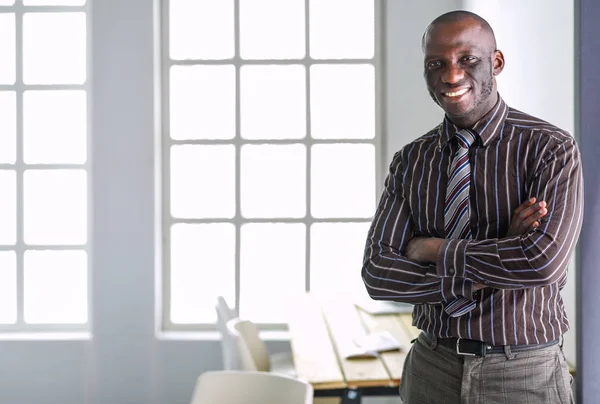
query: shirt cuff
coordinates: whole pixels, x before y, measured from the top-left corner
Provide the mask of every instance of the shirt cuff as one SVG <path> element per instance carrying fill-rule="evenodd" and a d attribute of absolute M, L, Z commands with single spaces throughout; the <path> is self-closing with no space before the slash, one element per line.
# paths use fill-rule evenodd
<path fill-rule="evenodd" d="M 438 252 L 436 264 L 436 274 L 440 277 L 454 277 L 463 278 L 465 277 L 466 257 L 466 251 L 469 240 L 465 239 L 447 239 L 442 242 Z"/>
<path fill-rule="evenodd" d="M 458 298 L 463 297 L 469 300 L 474 300 L 473 293 L 473 283 L 469 280 L 463 278 L 453 277 L 441 277 L 441 289 L 442 297 L 445 302 L 451 302 Z"/>

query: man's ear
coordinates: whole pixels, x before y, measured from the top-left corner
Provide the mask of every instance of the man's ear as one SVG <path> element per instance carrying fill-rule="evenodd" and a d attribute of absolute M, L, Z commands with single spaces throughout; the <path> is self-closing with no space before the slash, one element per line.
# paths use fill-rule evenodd
<path fill-rule="evenodd" d="M 497 75 L 500 74 L 503 70 L 505 63 L 505 62 L 503 54 L 500 50 L 496 50 L 493 54 L 493 75 Z"/>

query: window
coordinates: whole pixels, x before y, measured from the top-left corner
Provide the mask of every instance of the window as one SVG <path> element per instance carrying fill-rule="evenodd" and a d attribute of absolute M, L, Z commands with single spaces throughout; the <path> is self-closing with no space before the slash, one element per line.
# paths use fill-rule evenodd
<path fill-rule="evenodd" d="M 349 293 L 364 293 L 360 273 L 364 242 L 376 204 L 380 146 L 379 113 L 379 4 L 372 0 L 164 0 L 163 5 L 162 81 L 163 99 L 162 140 L 163 324 L 166 329 L 208 329 L 215 321 L 215 297 L 222 294 L 240 313 L 267 328 L 279 328 L 284 320 L 284 302 L 289 295 L 305 291 Z"/>
<path fill-rule="evenodd" d="M 87 6 L 84 0 L 0 0 L 0 131 L 0 271 L 0 331 L 76 330 L 88 328 L 88 225 L 87 200 L 88 188 L 87 105 Z"/>

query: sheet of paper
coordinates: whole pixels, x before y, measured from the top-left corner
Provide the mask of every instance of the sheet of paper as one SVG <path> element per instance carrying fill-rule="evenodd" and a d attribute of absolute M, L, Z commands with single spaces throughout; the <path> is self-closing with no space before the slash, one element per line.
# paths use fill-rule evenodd
<path fill-rule="evenodd" d="M 354 345 L 341 348 L 341 355 L 347 359 L 357 359 L 374 358 L 378 357 L 379 353 L 389 351 L 400 350 L 401 346 L 395 338 L 388 331 L 383 331 L 366 334 L 358 338 L 354 339 Z"/>
<path fill-rule="evenodd" d="M 360 347 L 368 351 L 385 352 L 387 351 L 400 350 L 401 346 L 391 333 L 387 331 L 382 331 L 378 332 L 373 332 L 365 335 L 365 336 L 355 339 L 355 344 Z"/>

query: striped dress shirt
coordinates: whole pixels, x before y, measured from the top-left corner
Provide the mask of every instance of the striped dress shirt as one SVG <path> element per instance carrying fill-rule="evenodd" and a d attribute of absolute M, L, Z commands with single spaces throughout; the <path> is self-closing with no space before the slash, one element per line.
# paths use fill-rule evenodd
<path fill-rule="evenodd" d="M 394 155 L 385 183 L 385 187 L 368 234 L 361 276 L 372 299 L 401 301 L 414 304 L 413 325 L 439 337 L 458 337 L 485 341 L 493 345 L 532 344 L 542 343 L 557 339 L 570 328 L 560 291 L 566 285 L 568 265 L 580 231 L 583 211 L 583 183 L 580 156 L 576 142 L 570 134 L 546 122 L 511 108 L 500 97 L 495 107 L 472 127 L 478 136 L 469 152 L 471 165 L 470 220 L 472 239 L 444 239 L 436 263 L 428 264 L 409 260 L 403 254 L 410 238 L 418 236 L 445 238 L 444 221 L 444 203 L 450 165 L 456 146 L 451 140 L 458 129 L 446 118 L 438 127 L 404 147 Z M 541 220 L 538 228 L 525 234 L 506 237 L 514 210 L 531 196 L 547 202 L 548 214 Z M 460 296 L 476 301 L 476 308 L 461 317 L 449 317 L 441 304 L 452 301 Z M 476 292 L 471 288 L 475 282 L 487 286 Z"/>

